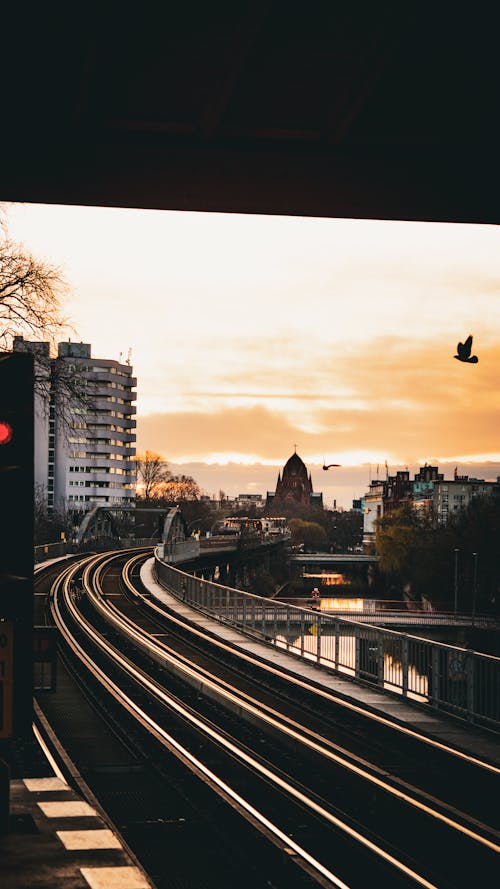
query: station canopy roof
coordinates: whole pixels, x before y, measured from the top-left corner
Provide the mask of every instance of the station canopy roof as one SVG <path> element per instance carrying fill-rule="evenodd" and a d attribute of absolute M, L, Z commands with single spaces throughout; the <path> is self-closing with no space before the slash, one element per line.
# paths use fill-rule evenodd
<path fill-rule="evenodd" d="M 494 223 L 500 221 L 498 14 L 493 5 L 377 3 L 355 4 L 329 2 L 294 3 L 233 0 L 223 3 L 65 4 L 10 5 L 2 13 L 2 132 L 0 138 L 0 200 L 232 212 Z"/>

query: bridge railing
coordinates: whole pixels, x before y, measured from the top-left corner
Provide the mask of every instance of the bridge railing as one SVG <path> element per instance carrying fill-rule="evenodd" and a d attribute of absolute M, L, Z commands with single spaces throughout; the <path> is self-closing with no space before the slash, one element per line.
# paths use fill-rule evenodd
<path fill-rule="evenodd" d="M 151 546 L 152 547 L 157 545 L 157 541 L 150 538 L 123 538 L 119 540 L 112 539 L 108 540 L 97 540 L 78 545 L 69 541 L 65 542 L 63 541 L 38 545 L 34 547 L 34 563 L 38 564 L 45 561 L 67 555 L 80 553 L 118 549 L 125 549 L 135 547 Z"/>
<path fill-rule="evenodd" d="M 401 600 L 361 600 L 364 606 L 360 609 L 351 607 L 342 608 L 338 603 L 333 607 L 328 606 L 328 596 L 324 596 L 320 599 L 312 597 L 290 598 L 285 596 L 278 599 L 281 603 L 320 610 L 322 614 L 353 620 L 364 623 L 371 623 L 379 625 L 415 625 L 420 626 L 427 625 L 463 627 L 471 627 L 500 630 L 500 620 L 492 615 L 477 613 L 473 616 L 470 612 L 456 612 L 445 603 L 435 603 L 431 609 L 416 603 L 409 603 L 409 607 L 405 607 Z"/>
<path fill-rule="evenodd" d="M 218 620 L 308 661 L 337 672 L 349 678 L 375 685 L 383 691 L 401 695 L 411 701 L 500 732 L 500 658 L 365 623 L 263 598 L 191 575 L 165 563 L 156 557 L 155 570 L 158 582 L 182 601 Z"/>

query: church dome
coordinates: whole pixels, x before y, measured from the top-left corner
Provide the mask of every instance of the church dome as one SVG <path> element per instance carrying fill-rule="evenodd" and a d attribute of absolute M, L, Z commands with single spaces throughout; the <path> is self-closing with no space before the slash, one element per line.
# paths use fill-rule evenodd
<path fill-rule="evenodd" d="M 294 476 L 301 475 L 305 475 L 307 478 L 307 469 L 304 463 L 297 453 L 295 452 L 288 460 L 283 469 L 283 479 L 287 476 L 294 475 Z"/>

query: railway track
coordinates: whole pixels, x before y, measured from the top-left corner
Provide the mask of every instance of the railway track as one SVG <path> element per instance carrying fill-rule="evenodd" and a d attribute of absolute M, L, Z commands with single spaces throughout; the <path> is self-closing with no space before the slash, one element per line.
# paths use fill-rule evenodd
<path fill-rule="evenodd" d="M 480 872 L 484 881 L 493 880 L 498 867 L 499 836 L 481 790 L 498 782 L 498 769 L 490 763 L 467 759 L 462 752 L 431 743 L 416 732 L 399 733 L 392 748 L 407 744 L 410 750 L 397 758 L 395 772 L 358 754 L 360 746 L 366 748 L 367 719 L 375 735 L 374 752 L 383 748 L 382 738 L 402 728 L 355 708 L 314 686 L 292 680 L 286 673 L 269 667 L 198 630 L 193 630 L 149 601 L 134 577 L 141 557 L 113 556 L 88 558 L 83 569 L 77 565 L 68 568 L 54 583 L 52 601 L 54 619 L 72 651 L 107 692 L 154 738 L 156 744 L 172 753 L 282 850 L 312 881 L 331 886 L 365 886 L 368 872 L 376 885 L 470 886 L 470 873 Z M 452 802 L 400 777 L 406 763 L 413 760 L 416 746 L 425 750 L 427 760 L 434 758 L 434 773 L 446 762 L 452 770 L 461 771 L 464 786 L 478 786 L 478 794 L 467 794 L 469 805 L 456 805 L 456 786 L 452 780 Z M 360 720 L 364 721 L 363 737 L 350 751 L 333 738 L 340 714 L 351 720 L 342 740 L 357 740 Z M 75 601 L 74 580 L 80 574 L 85 594 L 81 602 Z M 301 700 L 290 703 L 300 690 Z M 268 690 L 261 691 L 264 676 Z M 214 654 L 220 667 L 215 673 Z M 221 676 L 220 657 L 225 659 Z"/>

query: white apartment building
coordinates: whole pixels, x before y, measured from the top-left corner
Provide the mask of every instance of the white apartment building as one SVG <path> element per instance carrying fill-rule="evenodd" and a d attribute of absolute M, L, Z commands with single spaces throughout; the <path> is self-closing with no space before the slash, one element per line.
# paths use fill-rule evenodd
<path fill-rule="evenodd" d="M 30 351 L 42 360 L 42 374 L 56 378 L 57 362 L 70 362 L 76 373 L 80 374 L 87 392 L 87 401 L 84 407 L 74 403 L 64 419 L 58 405 L 57 391 L 50 381 L 47 387 L 47 398 L 37 394 L 35 401 L 35 484 L 46 500 L 47 512 L 70 510 L 85 512 L 96 506 L 132 506 L 135 502 L 136 469 L 135 464 L 136 421 L 135 416 L 136 384 L 131 365 L 113 360 L 92 358 L 90 343 L 59 342 L 57 358 L 48 360 L 50 344 L 25 341 L 22 337 L 15 337 L 14 351 Z"/>
<path fill-rule="evenodd" d="M 375 538 L 376 521 L 384 515 L 384 504 L 385 482 L 378 479 L 370 482 L 369 490 L 364 496 L 363 523 L 363 542 L 366 546 Z"/>

